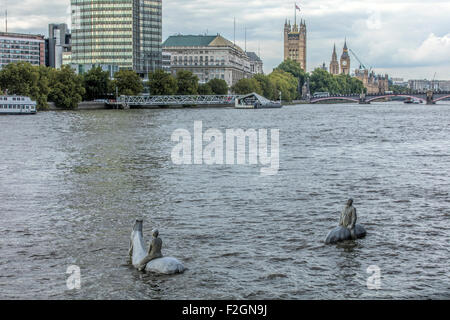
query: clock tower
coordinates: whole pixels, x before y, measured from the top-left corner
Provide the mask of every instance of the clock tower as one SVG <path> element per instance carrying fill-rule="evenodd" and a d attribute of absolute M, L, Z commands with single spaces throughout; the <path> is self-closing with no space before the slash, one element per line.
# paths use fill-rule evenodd
<path fill-rule="evenodd" d="M 341 74 L 349 75 L 350 73 L 350 63 L 351 63 L 350 59 L 349 52 L 346 41 L 345 42 L 342 55 L 340 61 L 341 70 Z"/>

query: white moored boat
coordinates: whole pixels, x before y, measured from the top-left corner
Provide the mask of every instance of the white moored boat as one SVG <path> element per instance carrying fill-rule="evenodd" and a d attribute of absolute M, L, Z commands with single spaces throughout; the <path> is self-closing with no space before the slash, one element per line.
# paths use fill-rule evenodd
<path fill-rule="evenodd" d="M 31 100 L 31 98 L 23 96 L 11 96 L 3 95 L 5 96 L 0 95 L 0 115 L 4 115 L 6 114 L 13 115 L 36 114 L 36 107 L 37 103 Z"/>

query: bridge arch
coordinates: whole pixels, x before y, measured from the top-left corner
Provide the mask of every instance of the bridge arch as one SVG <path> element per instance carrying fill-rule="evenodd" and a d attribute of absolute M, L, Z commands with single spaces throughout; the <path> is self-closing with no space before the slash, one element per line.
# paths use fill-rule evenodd
<path fill-rule="evenodd" d="M 399 94 L 387 94 L 389 95 L 374 96 L 376 97 L 367 98 L 366 102 L 372 102 L 381 99 L 392 97 L 400 97 L 411 98 L 415 99 L 420 100 L 425 103 L 427 102 L 426 99 L 425 99 L 411 95 Z"/>
<path fill-rule="evenodd" d="M 310 102 L 313 104 L 324 101 L 337 100 L 347 101 L 354 102 L 359 102 L 359 99 L 348 97 L 323 97 L 325 98 L 320 98 L 312 99 Z"/>
<path fill-rule="evenodd" d="M 436 99 L 434 99 L 434 102 L 436 102 L 444 100 L 448 98 L 450 98 L 450 95 L 447 95 Z"/>

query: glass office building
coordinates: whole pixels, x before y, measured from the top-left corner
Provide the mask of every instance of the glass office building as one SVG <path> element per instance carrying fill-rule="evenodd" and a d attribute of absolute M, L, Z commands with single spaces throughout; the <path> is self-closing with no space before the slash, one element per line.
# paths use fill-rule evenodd
<path fill-rule="evenodd" d="M 138 73 L 144 74 L 161 68 L 162 62 L 162 0 L 71 0 L 72 10 L 72 64 L 78 67 L 78 71 L 82 73 L 91 66 L 98 65 L 114 70 L 123 69 L 132 69 Z"/>

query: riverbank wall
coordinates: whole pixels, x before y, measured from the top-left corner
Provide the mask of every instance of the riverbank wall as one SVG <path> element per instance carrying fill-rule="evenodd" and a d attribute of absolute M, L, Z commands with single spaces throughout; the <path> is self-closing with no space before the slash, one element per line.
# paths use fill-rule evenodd
<path fill-rule="evenodd" d="M 221 104 L 222 105 L 177 105 L 155 106 L 147 106 L 131 107 L 131 109 L 180 109 L 189 108 L 193 109 L 206 108 L 230 108 L 234 107 L 234 104 L 225 105 Z M 87 101 L 81 102 L 76 110 L 101 110 L 110 109 L 112 107 L 102 102 Z M 56 111 L 67 110 L 63 109 L 57 108 L 53 102 L 48 102 L 49 111 Z"/>
<path fill-rule="evenodd" d="M 78 108 L 75 110 L 97 110 L 108 109 L 108 108 L 104 102 L 100 102 L 88 101 L 86 102 L 82 102 L 78 104 Z M 49 110 L 51 111 L 55 111 L 66 110 L 64 109 L 57 108 L 53 102 L 48 102 Z"/>

